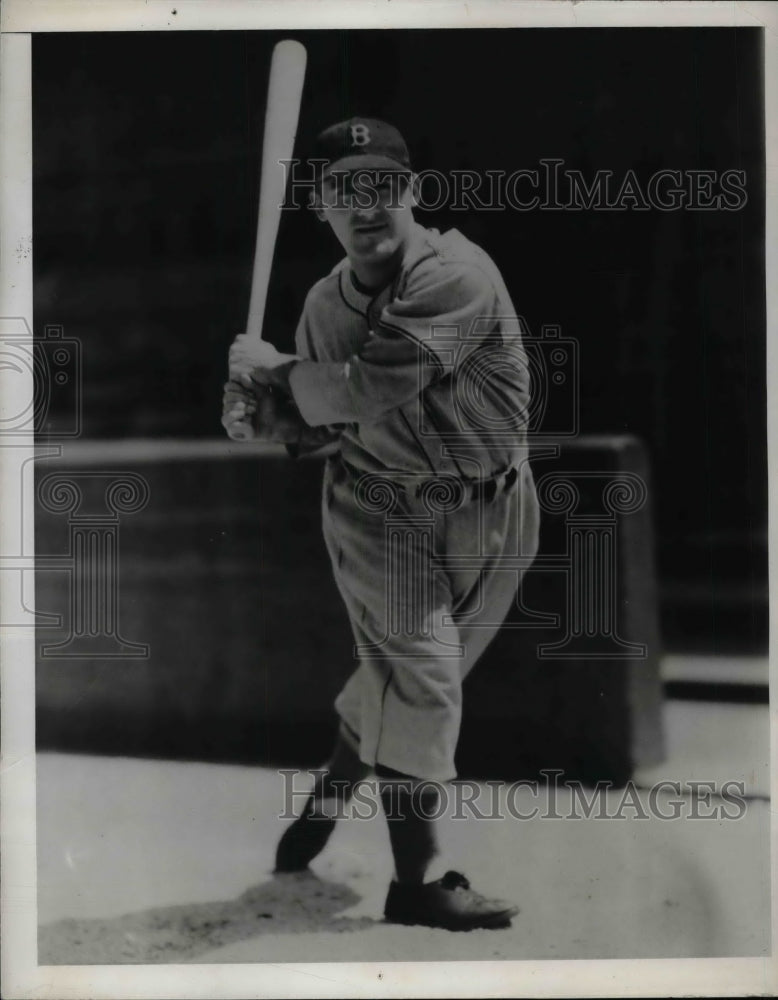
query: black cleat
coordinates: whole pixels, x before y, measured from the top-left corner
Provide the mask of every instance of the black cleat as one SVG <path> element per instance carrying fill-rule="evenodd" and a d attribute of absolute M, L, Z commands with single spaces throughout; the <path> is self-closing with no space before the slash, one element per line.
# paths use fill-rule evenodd
<path fill-rule="evenodd" d="M 480 928 L 496 929 L 510 926 L 511 918 L 519 912 L 518 907 L 505 901 L 487 899 L 470 889 L 470 885 L 465 876 L 450 870 L 441 879 L 434 882 L 417 885 L 392 882 L 386 900 L 384 915 L 388 922 L 409 925 L 421 925 L 457 931 L 464 931 Z"/>
<path fill-rule="evenodd" d="M 274 872 L 281 873 L 296 872 L 306 870 L 309 864 L 325 847 L 336 825 L 336 818 L 319 814 L 313 815 L 310 800 L 301 814 L 285 831 L 277 846 Z"/>

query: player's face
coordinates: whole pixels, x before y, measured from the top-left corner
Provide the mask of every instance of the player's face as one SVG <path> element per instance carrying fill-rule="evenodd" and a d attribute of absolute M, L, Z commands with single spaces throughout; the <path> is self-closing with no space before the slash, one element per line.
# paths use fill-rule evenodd
<path fill-rule="evenodd" d="M 335 173 L 326 177 L 322 182 L 316 206 L 318 216 L 328 222 L 359 274 L 360 266 L 368 268 L 390 261 L 405 248 L 413 223 L 413 195 L 410 175 L 363 169 L 346 173 Z"/>

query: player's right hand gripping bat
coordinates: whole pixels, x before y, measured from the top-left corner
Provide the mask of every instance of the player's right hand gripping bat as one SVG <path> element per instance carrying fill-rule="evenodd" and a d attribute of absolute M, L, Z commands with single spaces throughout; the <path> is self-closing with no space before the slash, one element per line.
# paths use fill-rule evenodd
<path fill-rule="evenodd" d="M 300 108 L 307 56 L 304 46 L 295 40 L 283 40 L 274 47 L 270 67 L 264 129 L 256 241 L 249 308 L 246 331 L 249 336 L 261 339 L 266 301 L 274 251 L 285 193 L 286 172 L 282 161 L 289 161 L 292 157 Z M 249 422 L 236 422 L 229 427 L 228 434 L 232 440 L 248 440 L 254 436 Z"/>

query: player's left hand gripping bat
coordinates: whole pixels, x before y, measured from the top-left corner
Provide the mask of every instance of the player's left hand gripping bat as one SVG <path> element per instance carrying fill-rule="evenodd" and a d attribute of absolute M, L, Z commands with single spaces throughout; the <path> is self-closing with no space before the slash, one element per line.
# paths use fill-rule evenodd
<path fill-rule="evenodd" d="M 265 118 L 256 241 L 246 333 L 261 340 L 267 294 L 275 246 L 285 194 L 286 172 L 283 162 L 292 159 L 300 108 L 307 56 L 304 46 L 295 40 L 284 40 L 275 45 L 271 60 Z M 250 423 L 238 422 L 230 426 L 228 433 L 232 440 L 246 440 L 254 436 Z"/>

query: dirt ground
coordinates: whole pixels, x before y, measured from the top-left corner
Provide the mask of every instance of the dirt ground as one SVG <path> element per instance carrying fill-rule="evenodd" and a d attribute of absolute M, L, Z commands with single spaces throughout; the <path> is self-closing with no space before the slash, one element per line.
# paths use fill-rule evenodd
<path fill-rule="evenodd" d="M 460 933 L 385 924 L 382 913 L 392 865 L 384 821 L 344 818 L 310 873 L 273 876 L 273 852 L 284 823 L 278 773 L 260 768 L 42 753 L 38 759 L 38 891 L 39 963 L 53 965 L 265 962 L 515 960 L 743 956 L 767 954 L 770 948 L 769 799 L 766 792 L 766 710 L 759 706 L 685 706 L 668 714 L 672 754 L 661 768 L 640 776 L 644 785 L 660 780 L 744 779 L 749 797 L 743 815 L 734 822 L 617 818 L 458 821 L 449 813 L 441 819 L 441 838 L 447 865 L 465 873 L 478 891 L 517 902 L 521 910 L 509 929 Z M 515 803 L 526 814 L 536 802 L 525 789 Z M 557 810 L 565 816 L 572 800 L 561 795 Z M 727 753 L 721 752 L 721 732 L 729 733 Z"/>

